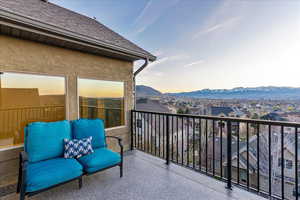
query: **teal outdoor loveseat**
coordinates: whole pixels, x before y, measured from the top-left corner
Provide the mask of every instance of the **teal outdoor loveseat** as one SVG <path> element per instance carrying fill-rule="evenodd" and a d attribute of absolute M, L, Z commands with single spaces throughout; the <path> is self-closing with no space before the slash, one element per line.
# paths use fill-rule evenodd
<path fill-rule="evenodd" d="M 24 151 L 20 153 L 20 161 L 17 191 L 20 195 L 20 200 L 24 200 L 26 196 L 30 196 L 71 181 L 78 180 L 80 189 L 82 186 L 82 175 L 89 175 L 112 167 L 119 166 L 120 168 L 120 178 L 123 174 L 123 150 L 122 141 L 119 137 L 105 135 L 104 124 L 102 120 L 98 119 L 91 120 L 89 119 L 80 119 L 73 121 L 43 122 L 37 122 L 29 124 L 25 129 Z M 94 152 L 75 159 L 76 158 L 64 158 L 64 139 L 82 139 L 92 136 L 92 145 Z M 120 153 L 114 152 L 107 148 L 107 138 L 112 138 L 117 140 L 120 147 Z"/>

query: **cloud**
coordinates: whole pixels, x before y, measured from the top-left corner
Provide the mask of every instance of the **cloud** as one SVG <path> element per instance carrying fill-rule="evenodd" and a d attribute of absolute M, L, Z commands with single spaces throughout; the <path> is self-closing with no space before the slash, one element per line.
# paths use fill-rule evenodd
<path fill-rule="evenodd" d="M 209 17 L 207 17 L 205 21 L 201 26 L 200 30 L 195 34 L 194 33 L 193 39 L 196 39 L 202 35 L 211 34 L 224 33 L 222 32 L 230 30 L 233 28 L 239 25 L 241 21 L 245 16 L 248 12 L 247 7 L 250 5 L 245 2 L 233 0 L 225 0 L 223 1 L 219 1 L 221 2 L 215 9 Z"/>
<path fill-rule="evenodd" d="M 217 32 L 232 28 L 239 24 L 241 17 L 234 17 L 236 18 L 231 18 L 227 20 L 217 24 L 212 25 L 202 30 L 196 34 L 195 33 L 194 39 L 198 38 L 199 36 L 215 32 Z"/>
<path fill-rule="evenodd" d="M 167 61 L 170 60 L 170 57 L 165 57 L 160 59 L 159 59 L 156 61 L 149 64 L 149 66 L 153 67 L 154 66 L 158 65 Z"/>
<path fill-rule="evenodd" d="M 153 56 L 154 55 L 158 57 L 162 57 L 160 56 L 164 55 L 164 51 L 161 49 L 157 49 L 157 50 L 153 52 Z"/>
<path fill-rule="evenodd" d="M 137 24 L 141 19 L 142 21 L 142 19 L 148 11 L 149 7 L 151 7 L 151 6 L 153 2 L 153 0 L 148 1 L 147 3 L 137 18 L 136 17 L 135 24 Z"/>
<path fill-rule="evenodd" d="M 170 0 L 166 1 L 156 0 L 151 0 L 147 2 L 147 3 L 144 7 L 140 13 L 137 17 L 133 24 L 135 28 L 134 34 L 137 35 L 144 32 L 147 28 L 153 24 L 165 13 L 172 7 L 178 4 L 180 0 Z"/>
<path fill-rule="evenodd" d="M 203 64 L 205 61 L 203 60 L 199 60 L 194 62 L 193 62 L 186 65 L 183 67 L 191 67 L 191 66 Z"/>

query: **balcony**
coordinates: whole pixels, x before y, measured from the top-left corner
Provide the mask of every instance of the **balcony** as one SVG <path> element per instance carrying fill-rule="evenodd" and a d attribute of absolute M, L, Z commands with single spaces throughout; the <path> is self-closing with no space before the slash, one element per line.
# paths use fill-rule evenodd
<path fill-rule="evenodd" d="M 294 186 L 298 185 L 298 180 L 299 168 L 298 170 L 299 158 L 298 153 L 300 124 L 296 123 L 232 118 L 172 114 L 141 111 L 132 111 L 132 143 L 132 149 L 137 149 L 165 160 L 167 164 L 171 163 L 191 170 L 200 174 L 204 174 L 213 178 L 225 182 L 227 188 L 232 189 L 241 188 L 267 198 L 278 199 L 298 199 L 299 189 Z"/>
<path fill-rule="evenodd" d="M 227 199 L 263 199 L 267 198 L 274 199 L 298 199 L 298 184 L 299 166 L 298 148 L 300 124 L 294 123 L 206 116 L 183 115 L 131 110 L 131 129 L 131 151 L 127 152 L 125 156 L 124 177 L 120 179 L 118 169 L 112 169 L 90 176 L 84 177 L 84 187 L 78 191 L 76 182 L 72 182 L 37 195 L 32 199 L 120 199 L 125 200 L 146 199 L 206 199 L 220 200 Z M 18 199 L 18 195 L 12 194 L 0 198 L 2 200 Z"/>
<path fill-rule="evenodd" d="M 32 197 L 32 199 L 40 199 L 44 200 L 53 199 L 72 199 L 91 200 L 95 199 L 116 200 L 150 200 L 157 199 L 161 200 L 168 199 L 180 200 L 178 199 L 199 200 L 250 199 L 259 200 L 263 198 L 235 187 L 234 190 L 227 190 L 224 183 L 177 165 L 166 165 L 165 160 L 157 158 L 139 151 L 132 151 L 125 154 L 124 177 L 119 179 L 119 169 L 115 168 L 90 176 L 84 177 L 84 186 L 79 191 L 77 182 L 72 182 L 67 184 L 50 190 Z M 13 200 L 18 199 L 18 195 L 12 194 L 1 198 L 1 200 Z"/>

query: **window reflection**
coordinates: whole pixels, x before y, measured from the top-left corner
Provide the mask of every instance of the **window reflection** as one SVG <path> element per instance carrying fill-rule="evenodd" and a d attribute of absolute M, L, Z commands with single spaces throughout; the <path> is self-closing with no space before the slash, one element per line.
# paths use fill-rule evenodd
<path fill-rule="evenodd" d="M 125 124 L 124 117 L 124 83 L 122 82 L 107 81 L 86 79 L 79 79 L 78 82 L 79 97 L 80 109 L 80 118 L 88 118 L 92 119 L 99 118 L 104 120 L 106 128 L 120 126 Z"/>
<path fill-rule="evenodd" d="M 63 77 L 59 77 L 14 73 L 2 73 L 0 75 L 0 148 L 3 148 L 22 144 L 24 137 L 24 127 L 29 123 L 37 121 L 56 121 L 65 119 L 65 80 Z"/>

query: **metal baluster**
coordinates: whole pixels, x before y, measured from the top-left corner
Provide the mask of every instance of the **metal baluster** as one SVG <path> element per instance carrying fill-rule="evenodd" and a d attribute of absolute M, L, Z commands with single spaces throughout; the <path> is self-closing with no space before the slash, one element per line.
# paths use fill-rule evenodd
<path fill-rule="evenodd" d="M 147 130 L 148 136 L 148 151 L 151 155 L 152 151 L 152 146 L 151 148 L 152 143 L 151 140 L 152 142 L 150 130 L 151 126 L 151 114 L 148 114 L 148 132 Z"/>
<path fill-rule="evenodd" d="M 154 141 L 155 145 L 155 157 L 157 154 L 157 114 L 154 114 L 155 120 L 154 124 L 155 122 L 155 128 L 154 135 L 155 143 Z"/>
<path fill-rule="evenodd" d="M 284 167 L 285 169 L 284 162 L 284 126 L 281 126 L 281 187 L 282 197 L 280 198 L 284 199 Z"/>
<path fill-rule="evenodd" d="M 272 172 L 271 163 L 272 165 L 271 161 L 272 163 L 271 156 L 271 141 L 272 143 L 271 136 L 271 131 L 272 133 L 271 125 L 269 125 L 268 128 L 268 146 L 269 162 L 269 196 L 272 196 Z"/>
<path fill-rule="evenodd" d="M 296 126 L 295 128 L 295 183 L 296 189 L 295 187 L 296 195 L 296 200 L 298 200 L 298 191 L 299 193 L 298 188 L 298 130 Z"/>
<path fill-rule="evenodd" d="M 179 145 L 178 134 L 178 122 L 179 124 L 178 116 L 176 116 L 176 121 L 177 119 L 176 126 L 177 131 L 176 132 L 177 136 L 176 140 L 177 144 L 176 146 L 177 150 L 176 153 L 177 157 L 176 162 L 178 165 L 179 152 L 179 148 L 178 150 Z"/>
<path fill-rule="evenodd" d="M 206 141 L 205 145 L 206 151 L 205 149 L 206 153 L 206 159 L 205 157 L 206 161 L 206 173 L 208 173 L 208 121 L 206 118 L 205 131 Z"/>
<path fill-rule="evenodd" d="M 232 187 L 231 179 L 232 179 L 231 171 L 232 165 L 232 138 L 231 121 L 228 121 L 227 124 L 227 134 L 228 132 L 227 139 L 227 189 L 231 189 Z"/>
<path fill-rule="evenodd" d="M 163 158 L 165 158 L 165 117 L 163 114 L 163 127 L 162 138 L 163 140 L 162 139 L 163 145 Z"/>
<path fill-rule="evenodd" d="M 172 121 L 171 125 L 172 123 L 171 128 L 171 134 L 172 138 L 171 143 L 172 144 L 171 149 L 171 158 L 172 162 L 174 159 L 173 155 L 174 157 L 173 153 L 174 149 L 174 132 L 173 128 L 174 124 L 173 123 L 173 118 L 175 117 L 171 116 L 171 123 Z"/>
<path fill-rule="evenodd" d="M 135 120 L 135 129 L 134 127 L 135 131 L 135 148 L 137 148 L 137 135 L 138 137 L 137 132 L 137 114 L 138 114 L 135 110 L 134 114 Z"/>
<path fill-rule="evenodd" d="M 223 177 L 223 121 L 221 121 L 220 126 L 220 171 L 221 169 L 220 173 L 222 179 Z"/>
<path fill-rule="evenodd" d="M 159 123 L 159 142 L 158 140 L 159 144 L 159 150 L 158 148 L 159 152 L 159 155 L 157 156 L 161 157 L 161 117 L 159 113 L 158 117 Z"/>
<path fill-rule="evenodd" d="M 182 150 L 181 154 L 182 152 L 181 157 L 181 161 L 182 159 L 181 163 L 183 166 L 184 162 L 184 149 L 183 151 L 184 147 L 184 142 L 183 144 L 184 140 L 184 119 L 182 116 L 182 140 L 181 138 L 182 142 Z"/>
<path fill-rule="evenodd" d="M 237 183 L 239 186 L 240 182 L 240 152 L 239 154 L 240 148 L 240 135 L 239 126 L 239 122 L 235 122 L 238 124 L 236 125 L 237 131 L 236 129 L 237 133 L 237 142 L 238 140 L 237 145 L 237 160 L 238 158 L 237 165 Z"/>
<path fill-rule="evenodd" d="M 202 122 L 201 118 L 198 119 L 199 123 L 199 170 L 202 171 L 202 159 L 201 161 L 202 157 L 201 153 L 202 149 L 201 143 L 202 139 Z"/>
<path fill-rule="evenodd" d="M 154 136 L 153 137 L 154 127 L 153 125 L 155 124 L 152 122 L 154 122 L 153 118 L 153 114 L 151 114 L 151 142 L 152 154 L 155 154 L 155 148 L 153 140 Z"/>
<path fill-rule="evenodd" d="M 195 169 L 195 119 L 193 116 L 193 169 Z"/>
<path fill-rule="evenodd" d="M 134 147 L 133 140 L 134 142 L 134 137 L 133 128 L 134 124 L 133 117 L 133 113 L 134 113 L 132 109 L 131 112 L 130 116 L 131 128 L 131 149 L 132 151 Z"/>
<path fill-rule="evenodd" d="M 259 135 L 260 129 L 260 124 L 256 124 L 257 126 L 257 189 L 259 193 L 260 189 L 260 147 L 259 149 L 260 145 L 259 147 L 260 139 Z"/>
<path fill-rule="evenodd" d="M 150 130 L 151 132 L 151 154 L 153 154 L 153 147 L 154 149 L 153 140 L 153 115 L 151 112 L 150 116 L 151 124 L 150 122 L 151 126 Z"/>
<path fill-rule="evenodd" d="M 247 145 L 246 143 L 247 153 L 247 187 L 249 190 L 249 181 L 250 183 L 249 176 L 249 124 L 247 121 L 246 127 L 247 125 L 246 129 L 248 130 L 246 132 L 247 136 L 246 134 L 247 140 Z"/>
<path fill-rule="evenodd" d="M 146 138 L 146 113 L 143 113 L 144 115 L 143 114 L 144 118 L 143 122 L 144 120 L 143 133 L 143 142 L 144 148 L 143 149 L 145 153 L 146 151 L 146 141 L 147 143 Z"/>
<path fill-rule="evenodd" d="M 169 127 L 170 129 L 169 124 L 169 115 L 167 115 L 166 118 L 166 164 L 169 165 L 170 159 L 170 151 L 169 153 L 170 149 L 170 140 Z"/>
<path fill-rule="evenodd" d="M 189 117 L 185 118 L 187 119 L 187 151 L 186 149 L 187 155 L 187 165 L 189 168 Z"/>
<path fill-rule="evenodd" d="M 150 115 L 148 112 L 147 117 L 147 122 L 148 120 L 147 127 L 147 139 L 148 153 L 151 153 L 150 142 Z"/>
<path fill-rule="evenodd" d="M 213 131 L 212 129 L 213 139 L 213 150 L 212 155 L 213 153 L 212 157 L 213 161 L 213 176 L 215 176 L 215 120 L 213 120 L 212 122 L 213 124 L 212 125 Z"/>
<path fill-rule="evenodd" d="M 143 114 L 139 113 L 140 122 L 140 126 L 142 127 L 139 128 L 138 141 L 138 147 L 141 151 L 142 149 L 142 145 L 141 147 L 142 143 L 141 145 L 142 130 L 143 123 L 142 120 L 142 115 Z"/>

